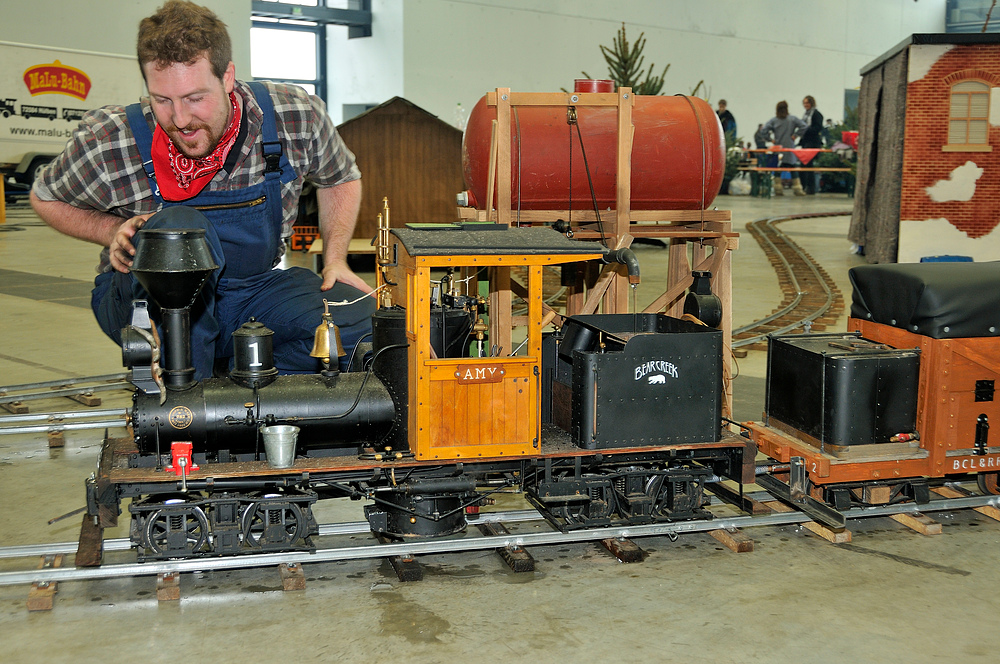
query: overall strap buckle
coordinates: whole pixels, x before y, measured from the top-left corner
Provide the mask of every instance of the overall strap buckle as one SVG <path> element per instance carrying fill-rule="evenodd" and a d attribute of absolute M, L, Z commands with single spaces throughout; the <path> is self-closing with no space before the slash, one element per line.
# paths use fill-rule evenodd
<path fill-rule="evenodd" d="M 274 143 L 263 143 L 263 147 L 265 167 L 264 174 L 276 173 L 280 175 L 283 171 L 280 164 L 282 153 L 280 143 L 276 142 Z"/>

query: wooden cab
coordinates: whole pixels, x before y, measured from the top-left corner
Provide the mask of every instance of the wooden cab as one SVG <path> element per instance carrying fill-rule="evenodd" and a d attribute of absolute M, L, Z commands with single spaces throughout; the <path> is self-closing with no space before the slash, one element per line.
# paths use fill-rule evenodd
<path fill-rule="evenodd" d="M 602 258 L 605 249 L 596 243 L 573 241 L 546 227 L 516 228 L 492 224 L 453 224 L 391 230 L 387 283 L 393 304 L 404 307 L 408 363 L 408 443 L 418 460 L 441 460 L 503 458 L 540 453 L 540 388 L 542 329 L 545 325 L 542 296 L 542 269 L 547 266 Z M 465 278 L 469 293 L 477 293 L 476 283 L 485 267 L 488 280 L 489 325 L 482 356 L 437 358 L 431 343 L 432 271 L 450 268 Z M 526 275 L 521 306 L 527 311 L 514 317 L 511 268 Z M 514 328 L 523 328 L 525 339 L 513 355 Z"/>

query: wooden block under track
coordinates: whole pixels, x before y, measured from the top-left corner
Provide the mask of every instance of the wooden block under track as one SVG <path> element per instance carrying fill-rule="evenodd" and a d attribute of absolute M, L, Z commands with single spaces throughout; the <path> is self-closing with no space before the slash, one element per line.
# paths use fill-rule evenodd
<path fill-rule="evenodd" d="M 58 589 L 58 582 L 34 582 L 30 588 L 27 603 L 27 610 L 30 612 L 41 611 L 49 611 L 53 609 L 54 603 L 54 597 Z M 63 559 L 63 554 L 56 554 L 43 556 L 39 565 L 39 569 L 48 569 L 61 567 Z"/>
<path fill-rule="evenodd" d="M 47 431 L 48 448 L 61 448 L 65 446 L 64 431 Z"/>
<path fill-rule="evenodd" d="M 942 533 L 942 525 L 930 517 L 917 512 L 905 513 L 891 515 L 892 519 L 924 535 L 938 535 Z"/>
<path fill-rule="evenodd" d="M 68 395 L 68 398 L 89 407 L 94 407 L 102 405 L 102 399 L 93 395 L 92 393 L 86 394 Z"/>
<path fill-rule="evenodd" d="M 634 542 L 628 539 L 609 538 L 601 540 L 601 544 L 611 553 L 623 563 L 628 563 L 643 562 L 646 553 Z"/>
<path fill-rule="evenodd" d="M 283 591 L 305 591 L 305 577 L 301 565 L 297 563 L 281 563 L 279 566 L 279 571 L 282 581 Z"/>
<path fill-rule="evenodd" d="M 423 577 L 423 573 L 421 565 L 413 557 L 407 556 L 391 556 L 386 558 L 396 573 L 398 579 L 402 582 L 420 581 Z M 377 533 L 375 536 L 378 541 L 383 544 L 395 543 L 392 539 Z"/>
<path fill-rule="evenodd" d="M 724 529 L 718 529 L 708 532 L 711 536 L 723 544 L 732 551 L 737 553 L 752 552 L 754 549 L 754 540 L 738 529 L 731 531 Z"/>
<path fill-rule="evenodd" d="M 511 547 L 503 547 L 496 549 L 497 554 L 501 557 L 511 570 L 517 573 L 535 571 L 535 561 L 532 555 L 522 547 L 518 546 Z M 493 522 L 476 524 L 479 530 L 486 536 L 498 536 L 510 534 L 506 527 L 499 523 Z"/>
<path fill-rule="evenodd" d="M 935 487 L 930 490 L 946 498 L 958 498 L 965 497 L 969 495 L 948 487 Z M 1000 521 L 1000 509 L 992 506 L 973 507 L 973 510 L 990 518 L 995 520 Z"/>
<path fill-rule="evenodd" d="M 159 574 L 157 577 L 157 601 L 179 601 L 180 597 L 180 574 L 173 572 Z"/>
<path fill-rule="evenodd" d="M 0 404 L 0 408 L 6 410 L 12 414 L 27 414 L 29 411 L 28 407 L 21 402 L 12 402 L 8 403 L 4 403 Z"/>
<path fill-rule="evenodd" d="M 834 544 L 849 543 L 852 541 L 852 534 L 850 530 L 846 529 L 838 532 L 814 521 L 808 521 L 801 524 L 805 528 Z M 769 501 L 764 503 L 775 512 L 787 513 L 796 511 L 793 508 L 779 501 Z"/>

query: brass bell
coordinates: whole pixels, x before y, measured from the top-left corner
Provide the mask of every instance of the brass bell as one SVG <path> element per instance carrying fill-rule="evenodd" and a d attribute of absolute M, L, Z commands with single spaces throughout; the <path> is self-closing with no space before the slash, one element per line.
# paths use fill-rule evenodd
<path fill-rule="evenodd" d="M 325 310 L 320 324 L 315 328 L 314 337 L 314 344 L 309 356 L 321 359 L 326 363 L 330 363 L 331 353 L 331 338 L 335 345 L 336 357 L 342 357 L 346 355 L 342 345 L 339 329 L 333 321 L 329 311 L 329 302 L 324 299 Z"/>

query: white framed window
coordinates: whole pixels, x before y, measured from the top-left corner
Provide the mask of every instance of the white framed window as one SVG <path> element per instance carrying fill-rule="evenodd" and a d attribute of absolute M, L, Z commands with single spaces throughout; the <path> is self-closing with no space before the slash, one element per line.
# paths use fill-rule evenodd
<path fill-rule="evenodd" d="M 972 80 L 964 80 L 951 85 L 950 96 L 947 144 L 943 147 L 943 151 L 992 151 L 989 141 L 990 86 L 982 81 Z"/>
<path fill-rule="evenodd" d="M 315 24 L 276 22 L 270 23 L 265 20 L 255 19 L 251 31 L 251 75 L 256 79 L 266 79 L 297 84 L 312 94 L 318 94 L 321 98 L 325 96 L 321 54 L 323 49 L 319 30 Z"/>

